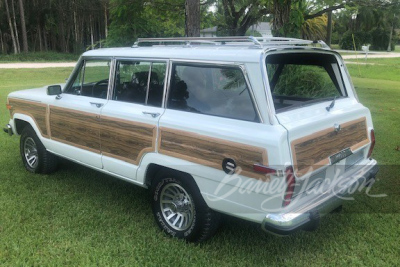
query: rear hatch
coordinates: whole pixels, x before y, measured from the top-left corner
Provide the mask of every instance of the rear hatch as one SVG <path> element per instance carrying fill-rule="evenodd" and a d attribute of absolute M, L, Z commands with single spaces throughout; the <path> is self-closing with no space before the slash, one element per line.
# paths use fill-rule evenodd
<path fill-rule="evenodd" d="M 266 58 L 266 63 L 270 87 L 278 121 L 287 129 L 291 155 L 291 160 L 295 176 L 297 181 L 294 196 L 329 179 L 338 179 L 349 168 L 367 156 L 369 144 L 369 127 L 372 127 L 369 110 L 358 102 L 354 93 L 343 63 L 339 57 L 329 52 L 313 52 L 285 51 L 285 52 L 269 54 Z"/>

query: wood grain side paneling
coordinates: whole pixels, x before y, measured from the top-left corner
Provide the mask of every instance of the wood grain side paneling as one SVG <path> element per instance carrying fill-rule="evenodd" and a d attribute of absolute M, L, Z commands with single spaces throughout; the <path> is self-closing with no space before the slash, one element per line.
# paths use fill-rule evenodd
<path fill-rule="evenodd" d="M 98 116 L 94 114 L 69 109 L 50 106 L 49 122 L 51 131 L 51 138 L 58 141 L 97 153 L 100 153 L 100 124 Z"/>
<path fill-rule="evenodd" d="M 342 124 L 340 132 L 335 132 L 334 127 L 327 129 L 305 137 L 292 141 L 291 145 L 295 168 L 296 175 L 301 176 L 310 171 L 312 171 L 329 164 L 329 157 L 349 147 L 353 151 L 369 143 L 367 128 L 366 117 Z"/>
<path fill-rule="evenodd" d="M 48 108 L 46 104 L 38 103 L 31 101 L 9 98 L 9 103 L 12 107 L 10 111 L 11 118 L 16 113 L 20 113 L 32 117 L 36 125 L 41 133 L 45 138 L 49 137 L 47 121 L 47 116 Z"/>
<path fill-rule="evenodd" d="M 156 137 L 157 133 L 155 125 L 141 123 L 118 119 L 110 117 L 102 116 L 101 119 L 101 127 L 100 131 L 101 141 L 101 150 L 103 155 L 119 159 L 133 164 L 138 165 L 143 154 L 147 152 L 155 151 Z"/>
<path fill-rule="evenodd" d="M 221 170 L 222 170 L 222 163 L 225 158 L 230 158 L 234 159 L 238 167 L 242 169 L 241 175 L 262 180 L 267 181 L 268 177 L 253 170 L 253 164 L 258 163 L 265 165 L 268 165 L 267 151 L 263 148 L 256 147 L 234 142 L 213 138 L 206 136 L 188 132 L 173 129 L 161 128 L 159 138 L 159 153 L 175 157 Z"/>

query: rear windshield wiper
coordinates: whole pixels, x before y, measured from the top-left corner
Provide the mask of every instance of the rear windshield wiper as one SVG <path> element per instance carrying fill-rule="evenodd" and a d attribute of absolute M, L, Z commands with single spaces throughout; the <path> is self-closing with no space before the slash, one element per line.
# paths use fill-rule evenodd
<path fill-rule="evenodd" d="M 330 101 L 334 100 L 334 101 L 339 98 L 342 98 L 342 96 L 338 97 L 334 96 L 336 97 L 331 97 L 315 99 L 307 101 L 302 103 L 301 106 L 308 106 L 308 105 L 317 103 L 322 102 Z M 332 106 L 332 103 L 331 104 Z"/>
<path fill-rule="evenodd" d="M 338 96 L 333 97 L 329 97 L 325 98 L 314 99 L 291 105 L 292 106 L 285 107 L 277 110 L 278 113 L 285 111 L 291 110 L 296 108 L 308 106 L 316 103 L 325 102 L 340 99 L 346 97 L 344 96 Z M 332 104 L 333 103 L 329 104 L 332 105 Z"/>
<path fill-rule="evenodd" d="M 327 107 L 326 108 L 326 109 L 328 112 L 333 108 L 335 104 L 336 96 L 335 96 L 333 100 L 329 106 Z"/>

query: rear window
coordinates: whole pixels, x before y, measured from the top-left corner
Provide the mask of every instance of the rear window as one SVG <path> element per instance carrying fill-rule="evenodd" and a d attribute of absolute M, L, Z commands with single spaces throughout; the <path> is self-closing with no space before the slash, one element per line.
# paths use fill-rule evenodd
<path fill-rule="evenodd" d="M 267 72 L 271 91 L 274 102 L 275 108 L 278 112 L 318 102 L 327 101 L 347 96 L 340 70 L 339 65 L 334 55 L 311 53 L 287 53 L 283 54 L 275 54 L 267 56 L 266 61 Z"/>

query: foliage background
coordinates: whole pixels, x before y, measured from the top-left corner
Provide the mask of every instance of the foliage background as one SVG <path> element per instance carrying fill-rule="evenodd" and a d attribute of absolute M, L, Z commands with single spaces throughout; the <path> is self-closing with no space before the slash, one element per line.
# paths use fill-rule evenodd
<path fill-rule="evenodd" d="M 138 37 L 169 37 L 184 36 L 187 23 L 185 8 L 188 0 L 172 0 L 168 1 L 154 0 L 15 0 L 0 0 L 0 53 L 5 54 L 27 52 L 57 51 L 67 53 L 80 53 L 85 50 L 109 46 L 131 46 Z M 395 44 L 397 40 L 396 30 L 399 26 L 400 8 L 399 0 L 235 0 L 198 0 L 200 4 L 200 29 L 218 26 L 218 35 L 245 35 L 251 26 L 260 22 L 270 22 L 274 35 L 310 39 L 334 40 L 348 50 L 351 44 L 349 36 L 354 33 L 356 37 L 358 47 L 368 41 L 376 50 L 387 50 L 389 42 Z M 369 38 L 360 38 L 361 33 Z M 329 25 L 333 25 L 332 35 Z"/>

